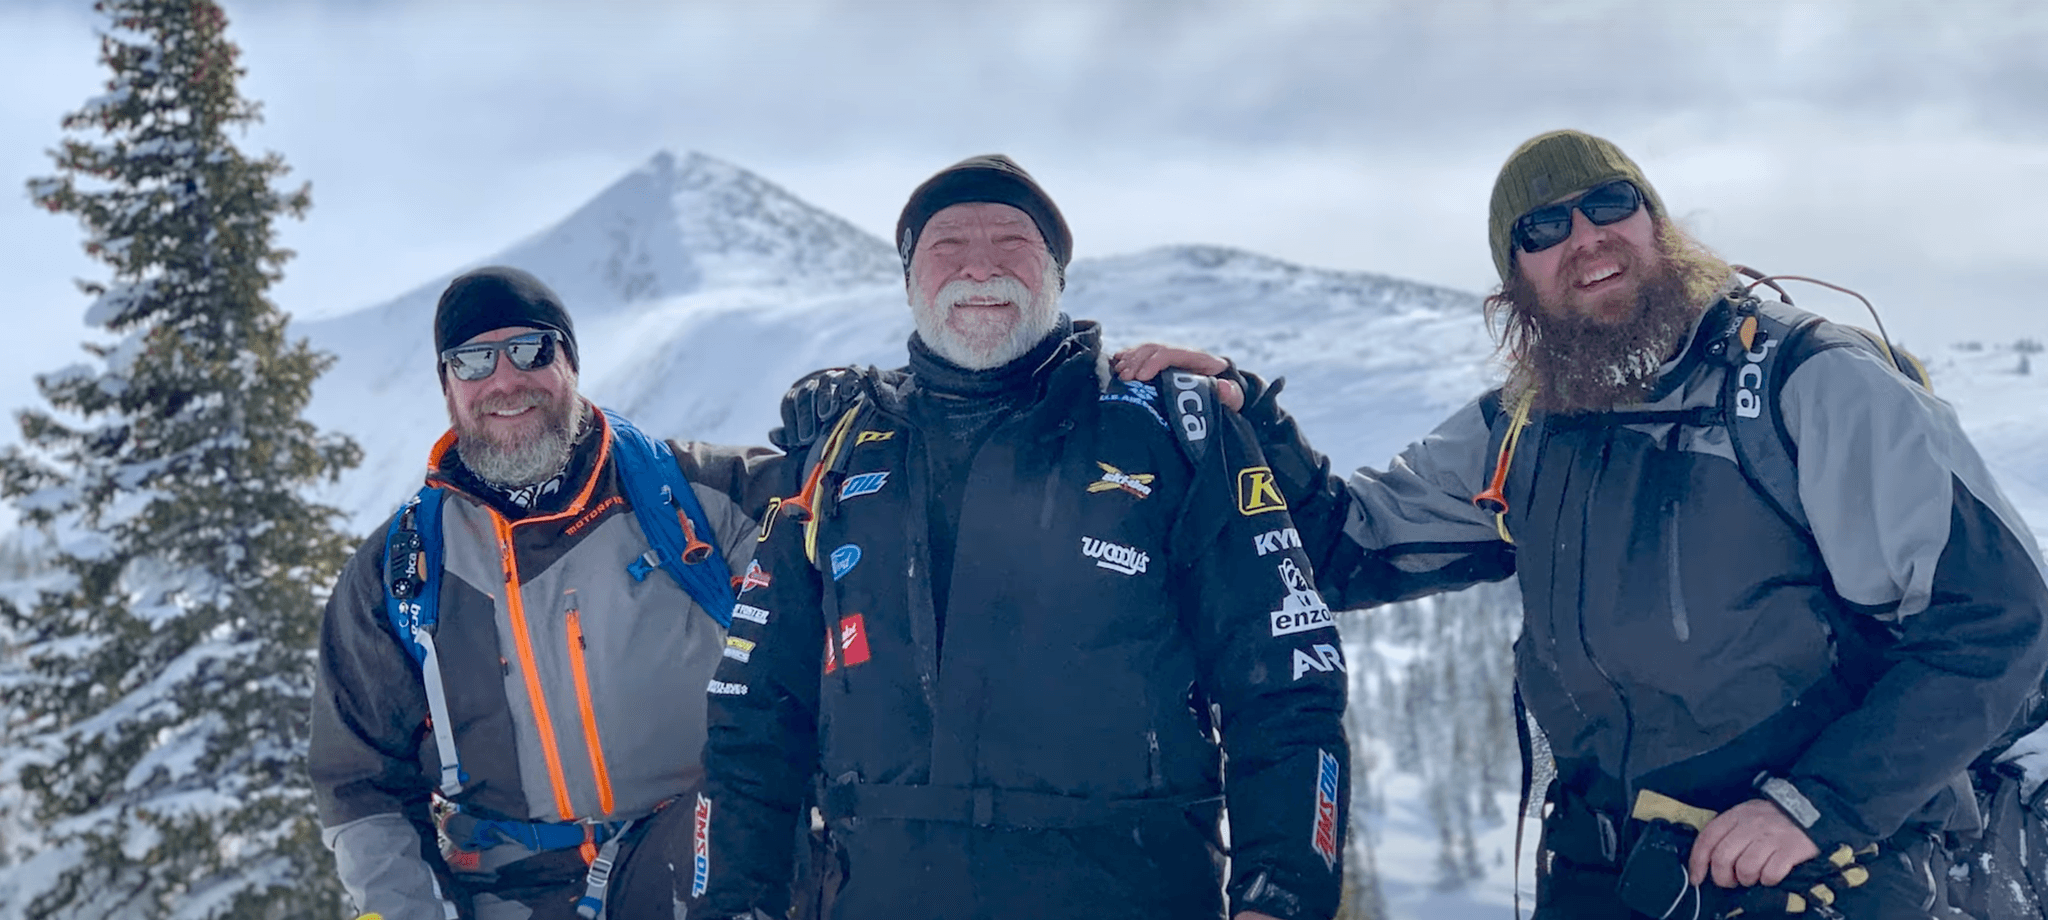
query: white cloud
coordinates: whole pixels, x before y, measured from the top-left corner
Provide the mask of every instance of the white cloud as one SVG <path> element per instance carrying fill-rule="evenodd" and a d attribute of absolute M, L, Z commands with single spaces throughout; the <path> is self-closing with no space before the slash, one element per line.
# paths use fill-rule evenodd
<path fill-rule="evenodd" d="M 1727 255 L 1778 270 L 1823 275 L 1873 294 L 1907 338 L 2044 336 L 2031 296 L 2048 282 L 2033 202 L 2048 200 L 2047 7 L 2025 0 L 1975 0 L 1932 7 L 1903 0 L 1694 3 L 1359 0 L 1160 3 L 770 0 L 731 3 L 341 0 L 288 5 L 229 0 L 230 35 L 244 47 L 245 93 L 264 102 L 267 122 L 245 137 L 245 148 L 279 150 L 315 191 L 309 220 L 281 227 L 283 242 L 301 252 L 275 296 L 297 315 L 323 315 L 374 303 L 541 230 L 658 149 L 699 149 L 755 170 L 879 235 L 887 235 L 905 191 L 935 169 L 968 154 L 1005 149 L 1038 174 L 1073 219 L 1082 252 L 1104 254 L 1181 241 L 1233 245 L 1308 264 L 1371 270 L 1475 290 L 1493 283 L 1482 235 L 1491 172 L 1520 139 L 1567 124 L 1613 137 L 1645 165 L 1667 199 Z M 90 14 L 66 3 L 0 7 L 0 188 L 46 171 L 59 115 L 98 91 Z M 67 280 L 96 270 L 78 254 L 76 226 L 22 206 L 0 207 L 0 262 L 33 356 L 0 373 L 0 406 L 29 401 L 28 375 L 68 361 L 85 303 Z"/>

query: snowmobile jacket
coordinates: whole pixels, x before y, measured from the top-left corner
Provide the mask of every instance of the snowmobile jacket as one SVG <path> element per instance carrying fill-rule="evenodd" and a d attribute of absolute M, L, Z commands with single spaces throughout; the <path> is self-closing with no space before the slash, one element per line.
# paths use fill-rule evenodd
<path fill-rule="evenodd" d="M 1826 853 L 1838 842 L 1860 847 L 1912 827 L 1974 826 L 1964 769 L 2009 723 L 2048 665 L 2047 597 L 2036 540 L 1999 489 L 1947 404 L 1899 374 L 1854 330 L 1824 323 L 1812 329 L 1806 357 L 1773 380 L 1754 375 L 1753 399 L 1774 400 L 1785 437 L 1796 450 L 1797 495 L 1808 526 L 1777 512 L 1744 476 L 1718 413 L 1755 407 L 1719 407 L 1724 378 L 1749 358 L 1726 342 L 1734 307 L 1724 298 L 1704 314 L 1681 354 L 1661 368 L 1648 401 L 1610 413 L 1535 416 L 1523 430 L 1505 482 L 1503 519 L 1474 505 L 1496 469 L 1506 416 L 1498 390 L 1473 401 L 1381 469 L 1336 479 L 1271 400 L 1255 398 L 1249 410 L 1334 606 L 1366 606 L 1518 575 L 1525 613 L 1515 655 L 1518 689 L 1556 757 L 1560 790 L 1618 826 L 1637 790 L 1649 789 L 1716 811 L 1762 794 L 1780 804 Z M 1671 421 L 1670 410 L 1692 411 L 1695 419 Z"/>
<path fill-rule="evenodd" d="M 444 436 L 431 457 L 426 481 L 449 489 L 442 511 L 443 566 L 436 645 L 464 781 L 455 801 L 435 805 L 478 820 L 607 825 L 643 817 L 699 780 L 704 711 L 695 704 L 723 648 L 724 630 L 669 577 L 631 578 L 624 566 L 647 551 L 649 545 L 621 487 L 603 414 L 593 413 L 595 431 L 580 443 L 557 510 L 512 519 L 459 485 L 451 471 L 453 434 Z M 380 526 L 346 566 L 323 617 L 308 763 L 325 837 L 357 908 L 392 920 L 439 919 L 447 915 L 449 867 L 438 844 L 430 802 L 440 767 L 419 666 L 401 643 L 385 611 L 385 527 Z M 756 522 L 748 510 L 764 507 L 781 463 L 772 450 L 670 443 L 730 565 L 743 566 L 753 551 Z M 465 892 L 582 881 L 585 860 L 574 847 L 511 866 L 455 866 Z M 485 850 L 487 861 L 532 852 L 520 846 Z"/>
<path fill-rule="evenodd" d="M 727 917 L 758 909 L 779 917 L 790 893 L 789 842 L 812 794 L 829 829 L 838 885 L 825 893 L 833 918 L 1219 917 L 1226 907 L 1218 813 L 1228 800 L 1232 904 L 1286 918 L 1329 918 L 1337 907 L 1349 783 L 1343 652 L 1278 494 L 1242 419 L 1220 415 L 1198 466 L 1168 426 L 1182 422 L 1153 386 L 1111 381 L 1093 324 L 1079 323 L 1031 383 L 1039 392 L 997 423 L 967 464 L 942 633 L 932 595 L 927 442 L 953 435 L 919 427 L 909 406 L 921 379 L 908 371 L 881 372 L 828 440 L 808 520 L 785 498 L 746 578 L 711 693 L 706 794 L 697 800 L 692 863 L 692 917 Z"/>

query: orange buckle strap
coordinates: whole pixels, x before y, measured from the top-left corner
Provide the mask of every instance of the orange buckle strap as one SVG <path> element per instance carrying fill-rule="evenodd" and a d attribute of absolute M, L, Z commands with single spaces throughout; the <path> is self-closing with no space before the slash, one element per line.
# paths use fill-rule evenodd
<path fill-rule="evenodd" d="M 1518 399 L 1510 422 L 1510 426 L 1497 457 L 1496 466 L 1487 488 L 1473 497 L 1472 502 L 1478 508 L 1495 516 L 1496 529 L 1503 541 L 1513 545 L 1514 541 L 1505 523 L 1505 515 L 1510 509 L 1504 493 L 1505 484 L 1522 431 L 1527 425 L 1535 393 L 1532 388 L 1523 392 Z"/>
<path fill-rule="evenodd" d="M 681 560 L 686 564 L 699 564 L 709 557 L 713 549 L 711 545 L 699 538 L 689 517 L 682 509 L 678 508 L 676 514 L 684 536 L 686 544 Z"/>

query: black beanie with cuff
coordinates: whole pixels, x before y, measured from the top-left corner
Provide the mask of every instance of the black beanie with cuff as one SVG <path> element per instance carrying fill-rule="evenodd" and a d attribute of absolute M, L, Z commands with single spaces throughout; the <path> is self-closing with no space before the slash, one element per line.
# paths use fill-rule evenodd
<path fill-rule="evenodd" d="M 435 355 L 462 344 L 479 334 L 509 327 L 527 327 L 558 331 L 571 369 L 580 369 L 573 325 L 555 292 L 530 273 L 512 267 L 494 266 L 473 270 L 454 279 L 440 297 L 435 317 Z"/>
<path fill-rule="evenodd" d="M 933 175 L 913 191 L 900 216 L 896 230 L 898 248 L 907 281 L 918 236 L 932 216 L 949 206 L 966 203 L 995 203 L 1012 206 L 1029 216 L 1039 231 L 1059 272 L 1063 288 L 1065 271 L 1072 254 L 1072 237 L 1060 211 L 1030 175 L 1012 159 L 998 153 L 967 158 Z"/>

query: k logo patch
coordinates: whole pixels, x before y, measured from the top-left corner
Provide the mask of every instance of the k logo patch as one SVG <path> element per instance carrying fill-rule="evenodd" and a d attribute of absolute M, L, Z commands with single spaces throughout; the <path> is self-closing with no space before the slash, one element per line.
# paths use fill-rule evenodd
<path fill-rule="evenodd" d="M 1240 513 L 1247 516 L 1288 509 L 1286 502 L 1279 490 L 1273 473 L 1269 467 L 1259 466 L 1240 470 L 1237 479 L 1237 498 Z"/>

